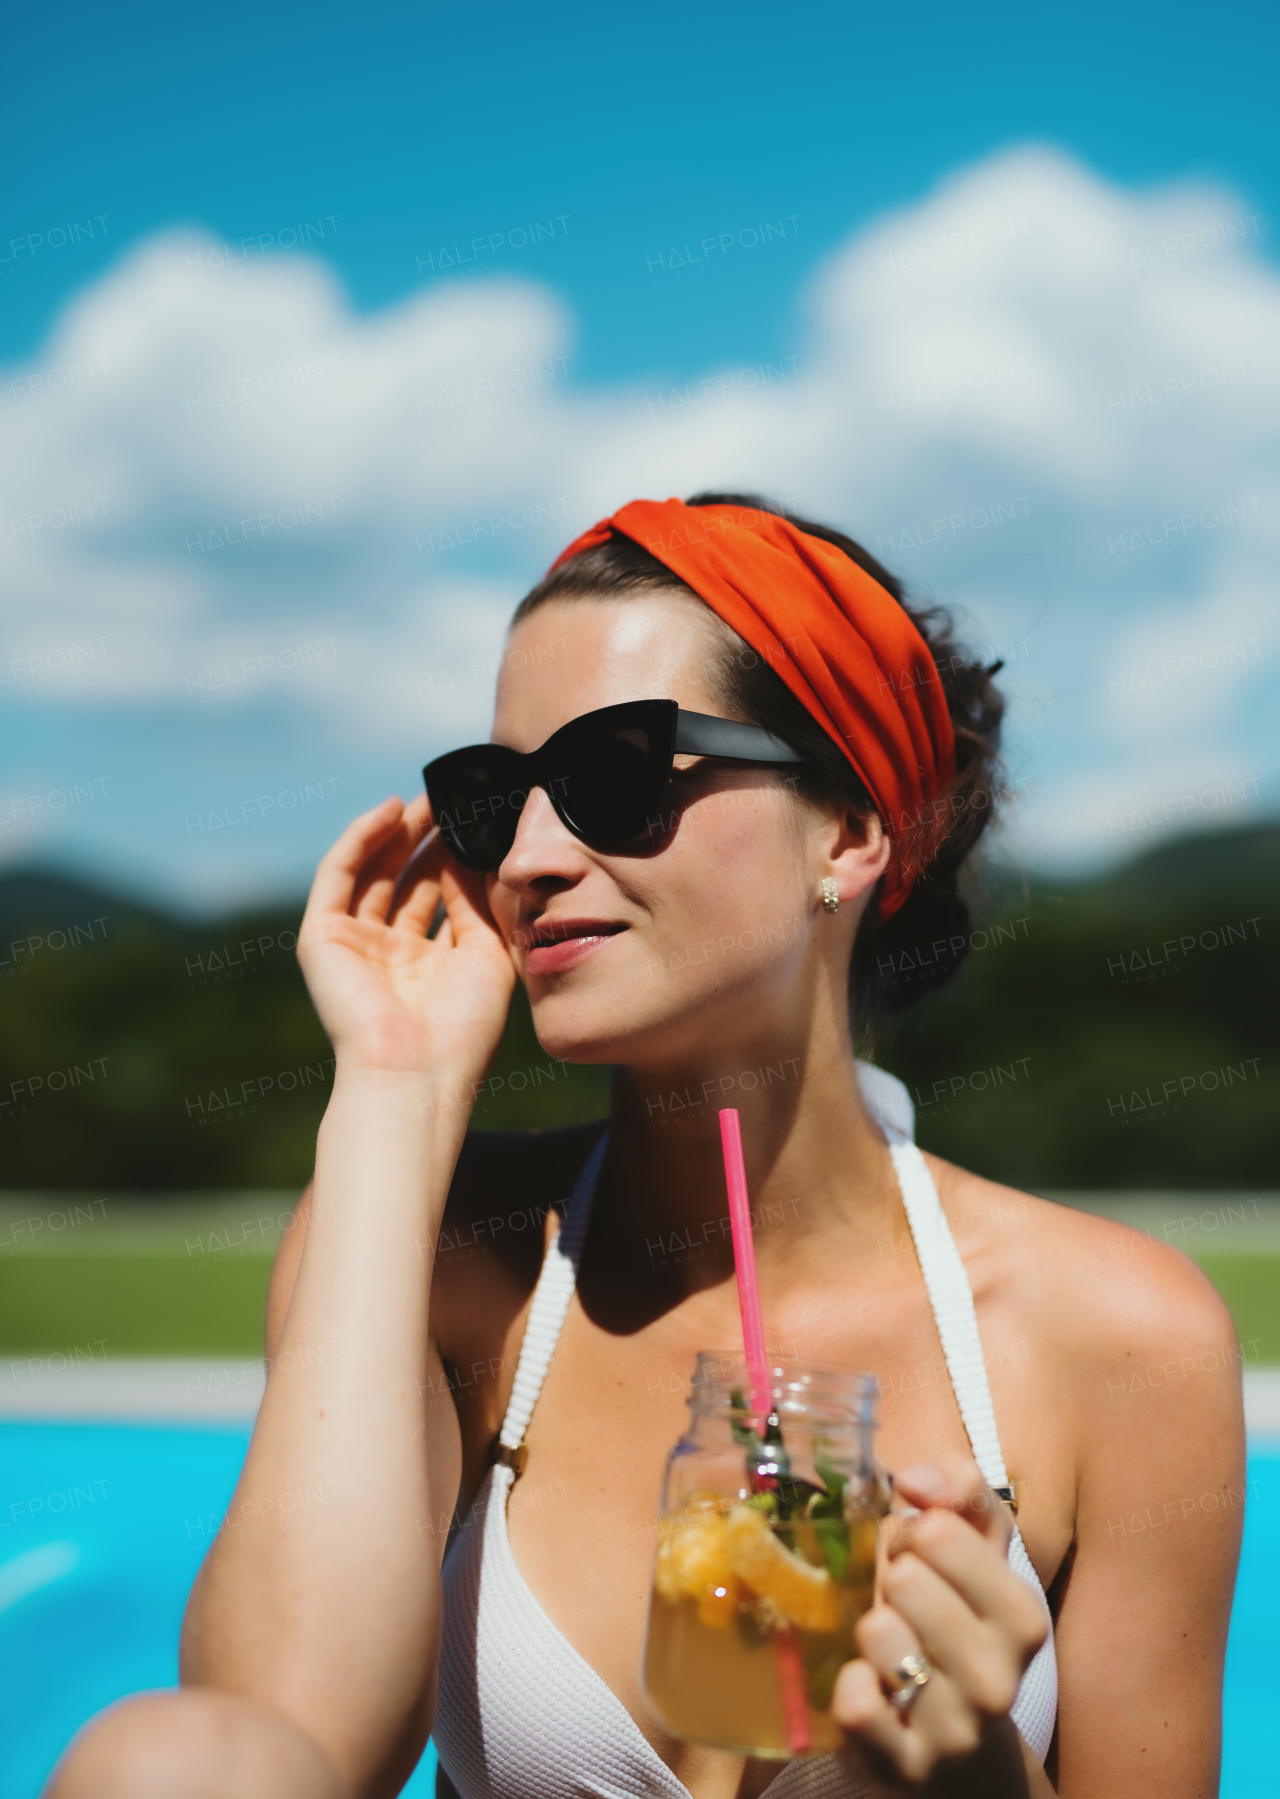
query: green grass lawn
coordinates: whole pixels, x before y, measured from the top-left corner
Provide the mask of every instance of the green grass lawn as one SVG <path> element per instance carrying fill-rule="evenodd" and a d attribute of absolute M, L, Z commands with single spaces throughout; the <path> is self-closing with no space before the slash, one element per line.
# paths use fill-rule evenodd
<path fill-rule="evenodd" d="M 0 1259 L 0 1355 L 87 1354 L 96 1343 L 99 1356 L 262 1354 L 262 1320 L 271 1258 L 262 1254 L 200 1258 L 182 1253 L 147 1252 L 106 1254 L 75 1253 L 11 1255 Z M 1250 1365 L 1280 1362 L 1280 1253 L 1203 1254 L 1197 1258 L 1230 1307 Z"/>
<path fill-rule="evenodd" d="M 1280 1363 L 1280 1255 L 1271 1253 L 1209 1254 L 1195 1257 L 1230 1307 L 1241 1344 L 1245 1346 L 1247 1367 L 1260 1363 Z"/>
<path fill-rule="evenodd" d="M 143 1253 L 28 1255 L 0 1258 L 0 1354 L 33 1356 L 70 1355 L 75 1351 L 104 1356 L 164 1356 L 261 1355 L 265 1298 L 271 1262 L 267 1255 L 246 1255 L 203 1260 L 183 1254 Z"/>

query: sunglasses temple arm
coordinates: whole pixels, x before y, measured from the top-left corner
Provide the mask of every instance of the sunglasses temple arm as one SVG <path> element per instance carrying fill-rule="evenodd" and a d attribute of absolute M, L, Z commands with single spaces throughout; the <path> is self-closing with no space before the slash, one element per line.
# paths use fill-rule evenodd
<path fill-rule="evenodd" d="M 678 712 L 674 749 L 678 753 L 710 755 L 745 761 L 779 763 L 803 763 L 806 758 L 777 736 L 759 727 L 682 710 Z"/>

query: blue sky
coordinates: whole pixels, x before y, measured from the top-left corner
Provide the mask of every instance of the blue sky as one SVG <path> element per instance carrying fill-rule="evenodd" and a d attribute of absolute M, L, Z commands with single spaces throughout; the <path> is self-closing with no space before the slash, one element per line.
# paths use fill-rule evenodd
<path fill-rule="evenodd" d="M 9 25 L 7 237 L 39 235 L 58 222 L 106 216 L 106 237 L 59 251 L 40 245 L 8 266 L 1 354 L 10 361 L 35 351 L 62 305 L 141 237 L 186 222 L 233 242 L 335 217 L 323 247 L 358 311 L 380 309 L 421 285 L 420 255 L 564 215 L 567 237 L 495 254 L 489 266 L 547 281 L 568 295 L 580 324 L 577 377 L 587 381 L 662 370 L 681 376 L 722 357 L 752 360 L 794 348 L 797 296 L 809 268 L 871 216 L 919 197 L 942 175 L 1012 143 L 1041 140 L 1069 147 L 1101 175 L 1139 187 L 1202 175 L 1225 182 L 1273 221 L 1280 178 L 1280 136 L 1273 127 L 1276 16 L 1273 7 L 1082 3 L 1066 11 L 1013 4 L 878 9 L 809 4 L 785 18 L 777 6 L 563 5 L 544 15 L 527 7 L 253 6 L 231 3 L 212 11 L 141 5 L 22 8 Z M 653 287 L 645 263 L 664 248 L 794 214 L 799 232 L 786 251 L 754 263 L 731 289 Z"/>
<path fill-rule="evenodd" d="M 1011 654 L 1012 760 L 1031 797 L 1010 854 L 1079 869 L 1150 840 L 1135 818 L 1240 819 L 1277 800 L 1266 722 L 1277 648 L 1267 616 L 1277 514 L 1266 327 L 1275 323 L 1274 10 L 1085 6 L 1066 16 L 1001 5 L 970 16 L 937 5 L 862 21 L 846 7 L 460 9 L 229 6 L 207 14 L 154 7 L 29 9 L 11 25 L 0 285 L 0 427 L 22 522 L 5 558 L 0 858 L 53 863 L 196 909 L 296 890 L 345 815 L 413 782 L 426 755 L 484 729 L 482 687 L 506 611 L 568 535 L 632 493 L 752 480 L 895 548 L 915 588 L 973 607 L 970 631 Z M 443 417 L 461 375 L 491 396 L 466 418 Z M 225 529 L 245 517 L 271 521 L 235 551 Z M 906 395 L 923 391 L 954 406 L 909 418 Z M 208 690 L 216 667 L 240 670 L 239 696 Z M 211 404 L 234 388 L 245 411 L 230 423 Z M 511 394 L 517 375 L 537 368 L 538 398 Z M 1169 743 L 1191 755 L 1161 783 Z M 674 416 L 679 394 L 704 404 L 699 418 Z"/>

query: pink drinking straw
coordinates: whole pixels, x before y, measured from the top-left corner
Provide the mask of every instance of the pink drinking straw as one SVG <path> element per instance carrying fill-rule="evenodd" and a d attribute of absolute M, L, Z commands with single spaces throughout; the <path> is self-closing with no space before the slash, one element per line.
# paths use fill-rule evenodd
<path fill-rule="evenodd" d="M 736 1109 L 722 1109 L 719 1115 L 739 1302 L 746 1360 L 752 1383 L 754 1408 L 763 1420 L 771 1409 L 767 1374 L 768 1368 L 755 1262 L 750 1207 L 746 1181 L 739 1115 Z"/>
<path fill-rule="evenodd" d="M 768 1371 L 739 1117 L 737 1109 L 721 1109 L 719 1116 L 739 1302 L 745 1351 L 753 1392 L 753 1406 L 761 1422 L 772 1410 Z M 789 1748 L 793 1754 L 807 1753 L 812 1743 L 805 1689 L 804 1672 L 792 1629 L 774 1630 L 781 1700 Z"/>
<path fill-rule="evenodd" d="M 805 1685 L 805 1673 L 793 1629 L 774 1630 L 774 1641 L 784 1722 L 789 1748 L 793 1754 L 806 1754 L 812 1745 Z"/>

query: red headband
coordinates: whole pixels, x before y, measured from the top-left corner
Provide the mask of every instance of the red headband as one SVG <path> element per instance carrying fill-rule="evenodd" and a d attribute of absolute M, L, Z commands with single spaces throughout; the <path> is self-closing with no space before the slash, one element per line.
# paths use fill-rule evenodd
<path fill-rule="evenodd" d="M 955 774 L 955 739 L 946 699 L 930 650 L 901 605 L 841 549 L 800 530 L 776 514 L 724 505 L 690 507 L 673 500 L 632 502 L 576 539 L 551 567 L 607 542 L 612 529 L 640 544 L 691 589 L 764 659 L 843 752 L 874 801 L 894 845 L 880 906 L 881 920 L 897 911 L 945 830 L 945 818 L 928 827 L 925 814 Z"/>

